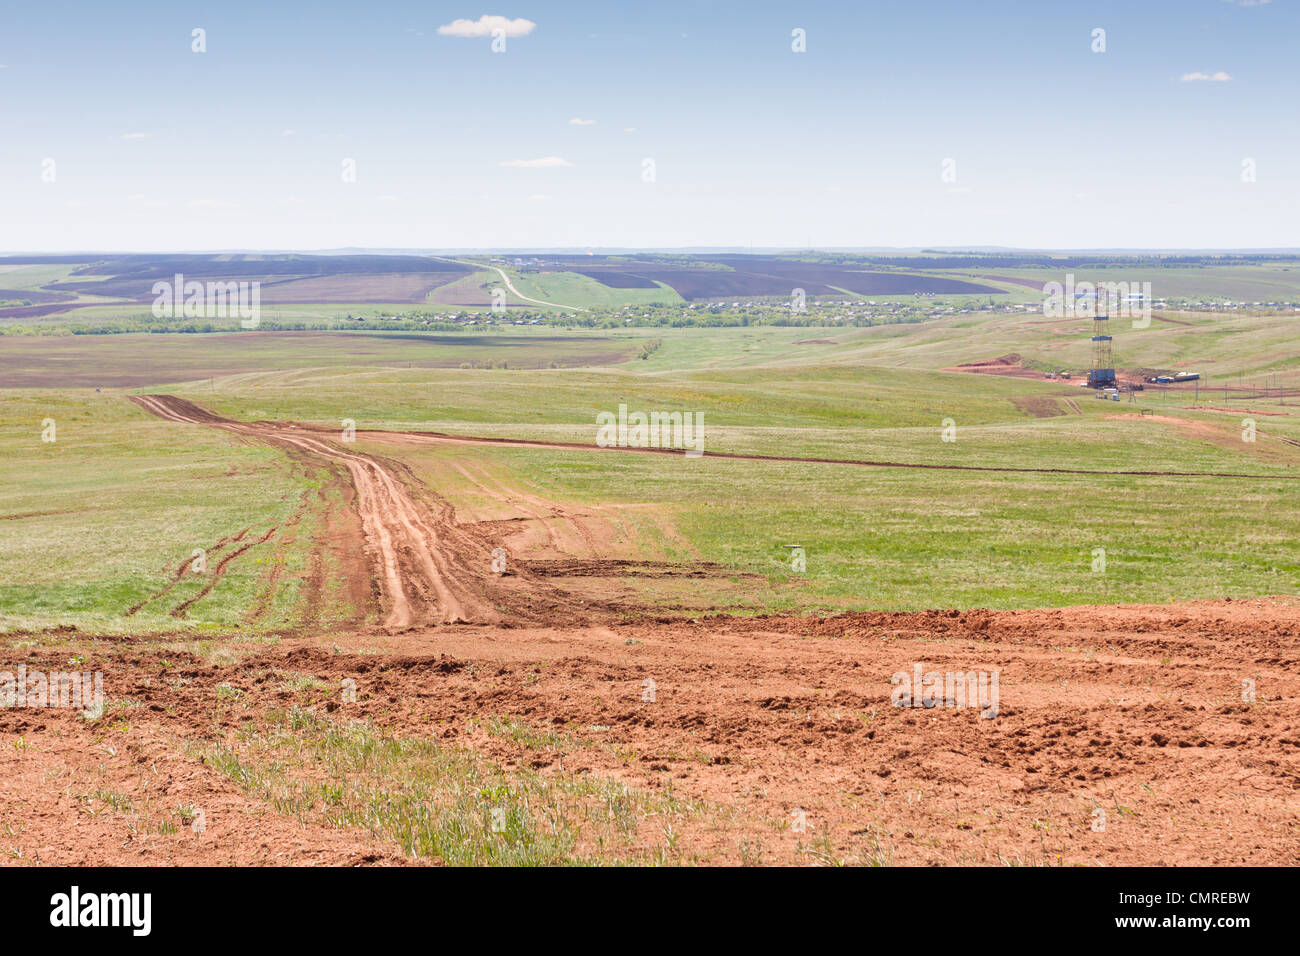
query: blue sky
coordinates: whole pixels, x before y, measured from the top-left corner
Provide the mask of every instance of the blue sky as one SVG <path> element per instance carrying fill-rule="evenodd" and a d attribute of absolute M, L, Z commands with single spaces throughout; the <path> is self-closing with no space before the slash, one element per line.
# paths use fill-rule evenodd
<path fill-rule="evenodd" d="M 0 251 L 395 248 L 402 247 L 954 246 L 1216 248 L 1300 246 L 1300 65 L 1300 0 L 1201 0 L 771 3 L 714 2 L 306 3 L 18 3 L 6 0 L 0 43 Z M 533 24 L 512 27 L 499 54 L 488 37 L 440 34 L 438 27 L 489 15 Z M 193 29 L 206 30 L 206 53 L 191 52 Z M 806 52 L 792 52 L 794 29 L 806 30 Z M 1105 29 L 1105 52 L 1093 52 L 1095 28 Z M 355 160 L 356 182 L 342 181 L 346 159 Z M 654 182 L 642 181 L 645 160 L 654 162 Z M 1253 162 L 1255 181 L 1242 182 L 1245 161 Z"/>

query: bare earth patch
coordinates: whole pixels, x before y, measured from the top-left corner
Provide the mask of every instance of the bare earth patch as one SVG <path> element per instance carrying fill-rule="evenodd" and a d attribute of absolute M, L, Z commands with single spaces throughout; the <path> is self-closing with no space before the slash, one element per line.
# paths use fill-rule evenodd
<path fill-rule="evenodd" d="M 553 781 L 602 780 L 709 808 L 683 817 L 672 833 L 673 860 L 706 862 L 804 863 L 825 855 L 849 862 L 915 864 L 1296 864 L 1300 859 L 1296 812 L 1300 807 L 1300 605 L 1293 599 L 1049 610 L 847 614 L 831 618 L 710 618 L 692 622 L 547 627 L 439 626 L 400 631 L 304 632 L 229 665 L 125 641 L 97 641 L 85 667 L 103 670 L 110 711 L 97 722 L 61 711 L 0 711 L 10 827 L 0 845 L 42 862 L 390 862 L 394 844 L 351 827 L 331 827 L 328 812 L 291 819 L 212 773 L 193 748 L 202 741 L 239 749 L 238 730 L 296 706 L 339 725 L 361 720 L 388 736 L 469 749 L 509 774 L 538 774 Z M 992 720 L 972 708 L 892 706 L 891 676 L 919 664 L 932 671 L 998 670 L 1000 707 Z M 207 832 L 162 834 L 148 829 L 182 803 L 207 807 Z M 86 639 L 28 650 L 28 668 L 59 666 Z M 663 832 L 642 825 L 626 854 L 665 852 Z M 130 810 L 102 810 L 88 793 L 123 793 Z M 340 696 L 347 680 L 355 682 L 355 703 Z"/>

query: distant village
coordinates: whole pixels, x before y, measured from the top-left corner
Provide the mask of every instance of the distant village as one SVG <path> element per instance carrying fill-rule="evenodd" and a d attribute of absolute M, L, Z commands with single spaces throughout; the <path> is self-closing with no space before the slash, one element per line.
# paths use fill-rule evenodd
<path fill-rule="evenodd" d="M 466 327 L 552 325 L 571 327 L 612 327 L 620 324 L 677 326 L 751 324 L 804 326 L 831 325 L 864 326 L 906 323 L 966 314 L 1028 314 L 1044 312 L 1041 301 L 1011 302 L 936 300 L 934 292 L 886 300 L 827 297 L 809 298 L 802 310 L 792 310 L 789 299 L 769 297 L 668 304 L 642 304 L 591 308 L 581 314 L 510 304 L 506 313 L 494 313 L 488 305 L 436 309 L 417 308 L 401 314 L 349 315 L 349 321 Z M 1254 310 L 1265 312 L 1300 311 L 1300 301 L 1220 301 L 1160 298 L 1150 301 L 1152 310 L 1231 312 Z M 521 269 L 512 261 L 511 268 Z"/>

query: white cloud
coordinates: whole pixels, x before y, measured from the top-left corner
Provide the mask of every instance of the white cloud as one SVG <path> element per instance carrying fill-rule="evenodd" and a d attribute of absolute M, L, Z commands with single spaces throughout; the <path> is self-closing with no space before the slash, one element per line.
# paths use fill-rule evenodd
<path fill-rule="evenodd" d="M 547 194 L 531 194 L 528 198 L 534 201 L 542 201 L 551 200 L 553 197 Z"/>
<path fill-rule="evenodd" d="M 284 129 L 281 135 L 285 137 L 293 136 L 297 134 L 297 131 L 294 129 Z"/>
<path fill-rule="evenodd" d="M 1228 73 L 1221 71 L 1216 72 L 1212 74 L 1208 74 L 1199 71 L 1181 75 L 1181 82 L 1199 82 L 1203 81 L 1216 82 L 1229 82 L 1232 78 Z"/>
<path fill-rule="evenodd" d="M 586 119 L 575 117 L 568 121 L 570 125 L 581 126 L 587 126 L 596 125 L 597 121 L 593 119 Z"/>
<path fill-rule="evenodd" d="M 532 32 L 536 25 L 533 21 L 521 18 L 511 20 L 499 15 L 488 15 L 484 14 L 476 21 L 465 19 L 457 19 L 447 24 L 438 27 L 438 34 L 466 38 L 478 38 L 491 36 L 494 30 L 502 30 L 507 38 L 525 36 Z"/>
<path fill-rule="evenodd" d="M 499 162 L 498 165 L 504 167 L 533 168 L 546 168 L 569 167 L 575 165 L 563 157 L 555 156 L 548 156 L 531 159 L 517 159 Z"/>
<path fill-rule="evenodd" d="M 227 201 L 208 199 L 191 200 L 185 204 L 188 208 L 208 210 L 229 209 L 239 208 L 239 204 Z"/>
<path fill-rule="evenodd" d="M 626 133 L 636 133 L 636 127 L 627 127 L 622 130 Z"/>
<path fill-rule="evenodd" d="M 397 195 L 388 194 L 384 194 L 376 196 L 376 200 L 382 202 L 397 202 L 399 197 L 395 196 Z"/>
<path fill-rule="evenodd" d="M 135 132 L 131 133 L 122 134 L 121 139 L 126 140 L 141 140 L 150 138 L 152 134 L 144 132 Z"/>
<path fill-rule="evenodd" d="M 1227 2 L 1244 7 L 1251 7 L 1265 5 L 1272 1 L 1270 0 L 1224 0 Z"/>

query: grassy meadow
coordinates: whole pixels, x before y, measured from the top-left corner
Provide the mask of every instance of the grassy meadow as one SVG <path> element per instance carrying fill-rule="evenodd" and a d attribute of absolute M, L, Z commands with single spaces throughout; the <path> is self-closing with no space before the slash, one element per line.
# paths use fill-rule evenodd
<path fill-rule="evenodd" d="M 177 429 L 150 417 L 116 393 L 43 390 L 0 390 L 0 629 L 24 629 L 68 625 L 90 632 L 144 632 L 239 628 L 247 618 L 275 564 L 281 564 L 280 586 L 263 616 L 268 627 L 296 617 L 298 575 L 304 572 L 311 527 L 300 527 L 295 546 L 278 551 L 272 542 L 252 547 L 228 566 L 211 592 L 191 605 L 183 618 L 169 613 L 212 582 L 222 555 L 287 522 L 319 483 L 280 453 L 212 429 Z M 128 616 L 126 611 L 170 586 L 163 598 Z M 206 572 L 193 570 L 195 548 L 205 552 Z M 53 441 L 42 441 L 46 421 L 53 421 Z M 218 544 L 247 531 L 239 544 Z"/>
<path fill-rule="evenodd" d="M 454 462 L 472 459 L 504 485 L 569 506 L 607 508 L 642 527 L 628 537 L 657 554 L 721 563 L 734 578 L 697 581 L 703 603 L 735 610 L 1040 606 L 1292 593 L 1300 586 L 1300 514 L 1293 506 L 1300 451 L 1295 402 L 1225 400 L 1210 387 L 1113 403 L 1069 383 L 941 371 L 955 364 L 1017 351 L 1032 363 L 1079 347 L 1079 321 L 972 314 L 918 325 L 857 329 L 742 328 L 558 334 L 537 330 L 477 338 L 405 335 L 141 336 L 78 337 L 61 361 L 124 383 L 116 388 L 13 388 L 0 393 L 0 626 L 13 630 L 58 625 L 120 631 L 272 629 L 295 622 L 319 509 L 303 502 L 332 491 L 284 455 L 215 430 L 161 422 L 126 400 L 127 392 L 171 391 L 239 420 L 288 419 L 368 427 L 595 444 L 595 414 L 618 409 L 702 412 L 708 451 L 980 468 L 1233 473 L 1247 477 L 1022 473 L 737 460 L 499 446 L 371 445 L 362 433 L 357 447 L 404 459 L 432 489 L 470 513 L 478 492 L 458 478 Z M 1293 378 L 1295 345 L 1284 317 L 1188 316 L 1185 324 L 1116 331 L 1116 353 L 1151 365 L 1189 363 L 1233 379 Z M 244 532 L 218 556 L 287 524 L 294 534 L 252 546 L 220 575 L 176 574 L 189 555 Z M 36 361 L 5 342 L 0 364 L 19 369 Z M 786 544 L 806 548 L 807 571 L 792 571 Z M 511 368 L 459 368 L 507 354 Z M 46 418 L 56 421 L 58 442 L 40 441 Z M 646 360 L 635 357 L 651 336 L 663 342 Z M 1257 441 L 1242 441 L 1247 416 L 1257 422 Z M 941 438 L 945 419 L 956 427 L 954 442 Z M 1092 569 L 1102 548 L 1106 571 Z"/>

